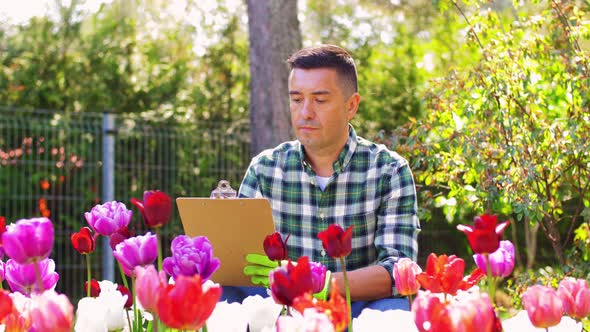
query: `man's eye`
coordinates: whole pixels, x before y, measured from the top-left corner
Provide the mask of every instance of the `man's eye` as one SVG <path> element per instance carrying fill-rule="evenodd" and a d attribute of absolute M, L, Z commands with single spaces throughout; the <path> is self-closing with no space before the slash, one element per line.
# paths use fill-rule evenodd
<path fill-rule="evenodd" d="M 302 99 L 300 98 L 291 98 L 291 102 L 296 103 L 302 102 L 301 101 Z"/>
<path fill-rule="evenodd" d="M 320 99 L 316 99 L 316 102 L 322 104 L 320 103 L 325 103 L 326 101 L 327 100 Z"/>

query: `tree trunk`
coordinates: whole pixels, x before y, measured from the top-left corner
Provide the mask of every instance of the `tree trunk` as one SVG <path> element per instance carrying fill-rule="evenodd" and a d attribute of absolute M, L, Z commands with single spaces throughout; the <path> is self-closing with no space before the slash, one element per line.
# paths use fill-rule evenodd
<path fill-rule="evenodd" d="M 246 0 L 248 10 L 250 51 L 249 55 L 251 79 L 250 86 L 250 107 L 251 152 L 256 154 L 267 148 L 273 147 L 284 141 L 290 140 L 292 136 L 288 98 L 288 78 L 289 72 L 286 63 L 288 56 L 300 48 L 302 43 L 297 14 L 297 0 Z"/>
<path fill-rule="evenodd" d="M 538 230 L 540 226 L 539 221 L 531 225 L 529 218 L 525 216 L 523 222 L 524 222 L 525 244 L 527 249 L 526 251 L 527 263 L 526 265 L 527 269 L 532 269 L 535 261 L 537 248 L 537 242 Z"/>
<path fill-rule="evenodd" d="M 546 237 L 550 240 L 556 256 L 561 266 L 565 266 L 565 256 L 562 244 L 561 239 L 560 233 L 556 226 L 557 222 L 556 220 L 550 220 L 547 218 L 543 218 L 545 219 L 545 223 Z"/>

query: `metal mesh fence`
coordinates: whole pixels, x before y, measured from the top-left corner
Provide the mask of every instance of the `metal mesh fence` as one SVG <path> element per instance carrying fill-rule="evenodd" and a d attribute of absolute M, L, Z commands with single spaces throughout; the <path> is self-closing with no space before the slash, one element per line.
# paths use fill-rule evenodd
<path fill-rule="evenodd" d="M 70 114 L 48 111 L 29 111 L 0 108 L 0 215 L 4 215 L 8 223 L 24 218 L 47 216 L 54 222 L 56 238 L 52 257 L 55 261 L 60 278 L 56 289 L 76 299 L 83 295 L 83 286 L 86 275 L 84 258 L 73 249 L 70 243 L 70 234 L 86 224 L 83 214 L 102 201 L 102 165 L 103 114 L 89 113 Z M 164 191 L 174 198 L 181 196 L 208 196 L 219 179 L 228 179 L 237 189 L 250 159 L 248 127 L 244 125 L 212 123 L 186 124 L 150 122 L 130 115 L 118 114 L 115 119 L 114 178 L 114 198 L 135 211 L 130 227 L 138 235 L 147 231 L 138 212 L 129 202 L 132 197 L 142 198 L 144 190 L 158 189 Z M 167 257 L 171 239 L 183 231 L 175 206 L 170 223 L 163 228 L 163 254 Z M 97 251 L 91 255 L 93 275 L 98 279 L 102 278 L 101 263 L 102 250 L 97 244 Z"/>

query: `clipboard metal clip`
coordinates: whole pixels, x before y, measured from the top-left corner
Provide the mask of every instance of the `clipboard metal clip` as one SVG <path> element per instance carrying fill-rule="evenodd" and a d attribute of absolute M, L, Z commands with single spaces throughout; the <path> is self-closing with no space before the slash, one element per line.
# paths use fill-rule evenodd
<path fill-rule="evenodd" d="M 223 198 L 221 199 L 230 198 L 236 198 L 237 194 L 236 190 L 231 187 L 229 181 L 225 180 L 220 180 L 217 187 L 211 193 L 210 198 Z"/>

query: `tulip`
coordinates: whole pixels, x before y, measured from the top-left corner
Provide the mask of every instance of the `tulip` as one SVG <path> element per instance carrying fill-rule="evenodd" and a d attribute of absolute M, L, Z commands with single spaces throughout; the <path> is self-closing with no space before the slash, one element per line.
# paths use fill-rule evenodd
<path fill-rule="evenodd" d="M 336 331 L 333 325 L 327 316 L 325 312 L 320 312 L 314 308 L 307 308 L 302 314 L 302 316 L 287 316 L 283 315 L 278 317 L 276 324 L 276 331 L 289 331 L 322 332 L 332 332 Z"/>
<path fill-rule="evenodd" d="M 172 202 L 170 196 L 163 192 L 157 190 L 153 191 L 145 191 L 143 197 L 143 202 L 133 197 L 130 202 L 137 207 L 142 215 L 145 223 L 148 227 L 155 228 L 160 227 L 168 223 L 172 210 Z"/>
<path fill-rule="evenodd" d="M 534 285 L 527 289 L 522 296 L 522 303 L 528 315 L 531 322 L 535 327 L 546 328 L 556 325 L 560 322 L 563 314 L 563 304 L 556 291 L 548 287 L 540 285 Z"/>
<path fill-rule="evenodd" d="M 132 218 L 133 212 L 126 207 L 124 203 L 115 201 L 111 201 L 103 204 L 94 206 L 90 211 L 84 214 L 85 218 L 90 226 L 98 233 L 105 236 L 109 236 L 120 228 L 128 225 Z"/>
<path fill-rule="evenodd" d="M 470 245 L 474 253 L 478 254 L 489 253 L 493 253 L 498 249 L 500 240 L 504 230 L 508 225 L 509 221 L 504 222 L 497 225 L 497 216 L 484 214 L 484 215 L 476 217 L 473 226 L 459 225 L 456 228 L 466 234 Z"/>
<path fill-rule="evenodd" d="M 393 275 L 396 289 L 397 289 L 399 294 L 403 296 L 410 296 L 416 294 L 420 288 L 420 285 L 416 279 L 416 276 L 421 273 L 422 273 L 422 269 L 414 262 L 408 258 L 402 258 L 393 266 Z"/>
<path fill-rule="evenodd" d="M 127 239 L 117 245 L 113 253 L 113 254 L 122 267 L 125 274 L 131 276 L 133 269 L 137 266 L 144 266 L 153 263 L 156 259 L 158 254 L 157 245 L 157 237 L 149 232 L 142 236 L 138 236 Z"/>
<path fill-rule="evenodd" d="M 39 261 L 49 257 L 52 250 L 54 238 L 54 230 L 52 222 L 46 218 L 34 218 L 30 219 L 22 219 L 13 224 L 7 226 L 6 232 L 2 233 L 2 240 L 4 249 L 7 255 L 20 264 L 25 264 Z"/>
<path fill-rule="evenodd" d="M 14 306 L 15 310 L 11 313 L 6 316 L 3 322 L 5 325 L 5 331 L 35 331 L 31 326 L 32 324 L 31 311 L 33 304 L 31 298 L 26 296 L 19 292 L 14 292 L 9 295 L 12 299 Z"/>
<path fill-rule="evenodd" d="M 286 244 L 288 240 L 289 236 L 288 234 L 284 242 L 281 235 L 279 232 L 274 232 L 273 234 L 266 236 L 263 243 L 263 247 L 266 254 L 270 260 L 277 261 L 288 259 L 287 248 Z"/>
<path fill-rule="evenodd" d="M 201 276 L 202 281 L 206 281 L 220 266 L 220 262 L 217 258 L 213 257 L 213 248 L 209 240 L 204 236 L 199 236 L 192 238 L 185 235 L 181 235 L 174 238 L 171 244 L 172 257 L 165 258 L 163 262 L 163 270 L 175 279 L 180 275 L 189 276 L 197 274 Z"/>
<path fill-rule="evenodd" d="M 205 289 L 202 286 L 202 281 L 200 276 L 196 275 L 189 277 L 180 275 L 173 285 L 168 285 L 162 289 L 161 293 L 157 301 L 157 313 L 162 322 L 168 326 L 176 329 L 189 330 L 197 330 L 201 328 L 212 313 L 221 295 L 222 290 L 220 286 L 216 285 Z"/>
<path fill-rule="evenodd" d="M 90 286 L 90 296 L 94 298 L 98 297 L 99 296 L 101 292 L 101 288 L 99 282 L 95 279 L 91 279 Z M 88 286 L 89 288 L 88 282 L 85 282 L 84 287 L 85 290 L 88 294 Z"/>
<path fill-rule="evenodd" d="M 109 240 L 109 244 L 112 250 L 115 250 L 116 246 L 116 245 L 133 236 L 133 233 L 129 230 L 127 226 L 123 227 L 121 227 L 116 231 L 110 235 Z"/>
<path fill-rule="evenodd" d="M 2 283 L 5 279 L 6 263 L 5 265 L 4 261 L 0 260 L 0 283 Z"/>
<path fill-rule="evenodd" d="M 272 296 L 275 301 L 280 304 L 291 306 L 295 298 L 306 293 L 311 293 L 313 290 L 311 271 L 309 263 L 309 258 L 306 256 L 301 256 L 295 266 L 290 260 L 285 266 L 281 266 L 272 271 L 269 275 L 269 282 Z"/>
<path fill-rule="evenodd" d="M 328 256 L 334 258 L 338 258 L 348 256 L 351 252 L 351 247 L 353 226 L 351 226 L 345 231 L 337 224 L 330 224 L 327 229 L 319 233 L 318 236 L 321 240 L 324 248 Z"/>
<path fill-rule="evenodd" d="M 324 301 L 314 298 L 309 292 L 295 298 L 292 305 L 294 309 L 303 314 L 304 314 L 307 309 L 313 308 L 319 312 L 324 313 L 329 319 L 333 326 L 337 331 L 341 331 L 345 330 L 349 323 L 350 310 L 348 308 L 347 302 L 340 294 L 337 288 L 335 280 L 332 278 L 329 300 Z"/>
<path fill-rule="evenodd" d="M 506 240 L 504 241 L 500 241 L 500 246 L 496 251 L 488 255 L 491 272 L 492 277 L 507 277 L 512 273 L 515 263 L 515 251 L 513 243 Z M 486 259 L 484 254 L 475 254 L 473 257 L 476 264 L 484 273 L 487 273 L 487 266 Z"/>
<path fill-rule="evenodd" d="M 134 272 L 136 277 L 135 290 L 137 298 L 145 310 L 153 314 L 156 313 L 158 297 L 162 288 L 167 285 L 165 271 L 157 271 L 153 265 L 149 265 L 146 267 L 136 267 Z"/>
<path fill-rule="evenodd" d="M 312 280 L 312 290 L 314 294 L 321 292 L 324 288 L 326 280 L 326 276 L 327 270 L 326 266 L 318 262 L 310 262 L 310 268 Z"/>
<path fill-rule="evenodd" d="M 581 320 L 590 314 L 590 291 L 587 280 L 582 279 L 578 279 L 567 277 L 560 282 L 557 293 L 563 303 L 564 312 L 569 316 L 577 320 Z"/>
<path fill-rule="evenodd" d="M 51 331 L 60 332 L 58 331 L 70 332 L 73 326 L 74 314 L 74 309 L 67 296 L 63 294 L 58 294 L 52 290 L 48 290 L 38 296 L 33 297 L 33 306 L 31 311 L 31 315 L 33 322 L 33 327 L 36 332 Z"/>
<path fill-rule="evenodd" d="M 35 264 L 38 264 L 40 272 L 40 276 L 42 283 L 43 290 L 54 289 L 60 276 L 55 271 L 55 262 L 51 259 L 45 259 L 37 263 L 25 264 L 20 264 L 14 260 L 11 259 L 6 262 L 6 280 L 13 292 L 19 292 L 26 295 L 29 295 L 33 292 L 40 292 L 39 286 L 35 271 Z"/>
<path fill-rule="evenodd" d="M 473 293 L 465 295 L 460 301 L 453 301 L 446 307 L 449 313 L 452 321 L 453 327 L 452 331 L 479 332 L 491 332 L 496 330 L 496 318 L 493 306 L 488 295 L 484 293 L 481 294 Z"/>
<path fill-rule="evenodd" d="M 433 331 L 453 331 L 453 326 L 451 318 L 446 305 L 442 303 L 439 297 L 428 291 L 424 292 L 420 291 L 412 304 L 411 310 L 413 314 L 416 326 L 420 332 Z"/>
<path fill-rule="evenodd" d="M 9 294 L 11 294 L 9 292 L 4 290 L 0 290 L 0 322 L 2 321 L 15 310 L 15 308 L 12 299 Z"/>
<path fill-rule="evenodd" d="M 89 254 L 95 251 L 95 241 L 91 233 L 90 228 L 86 227 L 82 227 L 79 232 L 72 233 L 71 238 L 71 242 L 74 248 L 78 253 L 83 254 Z"/>
<path fill-rule="evenodd" d="M 119 292 L 124 296 L 127 296 L 127 299 L 124 305 L 124 307 L 128 309 L 132 307 L 133 303 L 133 296 L 130 290 L 126 287 L 122 285 L 118 285 L 117 290 Z"/>
<path fill-rule="evenodd" d="M 416 278 L 422 287 L 435 293 L 443 293 L 452 295 L 456 295 L 458 290 L 466 290 L 472 287 L 484 276 L 483 271 L 478 268 L 473 271 L 469 276 L 463 278 L 464 269 L 465 265 L 464 260 L 453 255 L 450 256 L 444 255 L 437 256 L 432 252 L 427 259 L 426 271 L 418 274 Z"/>

